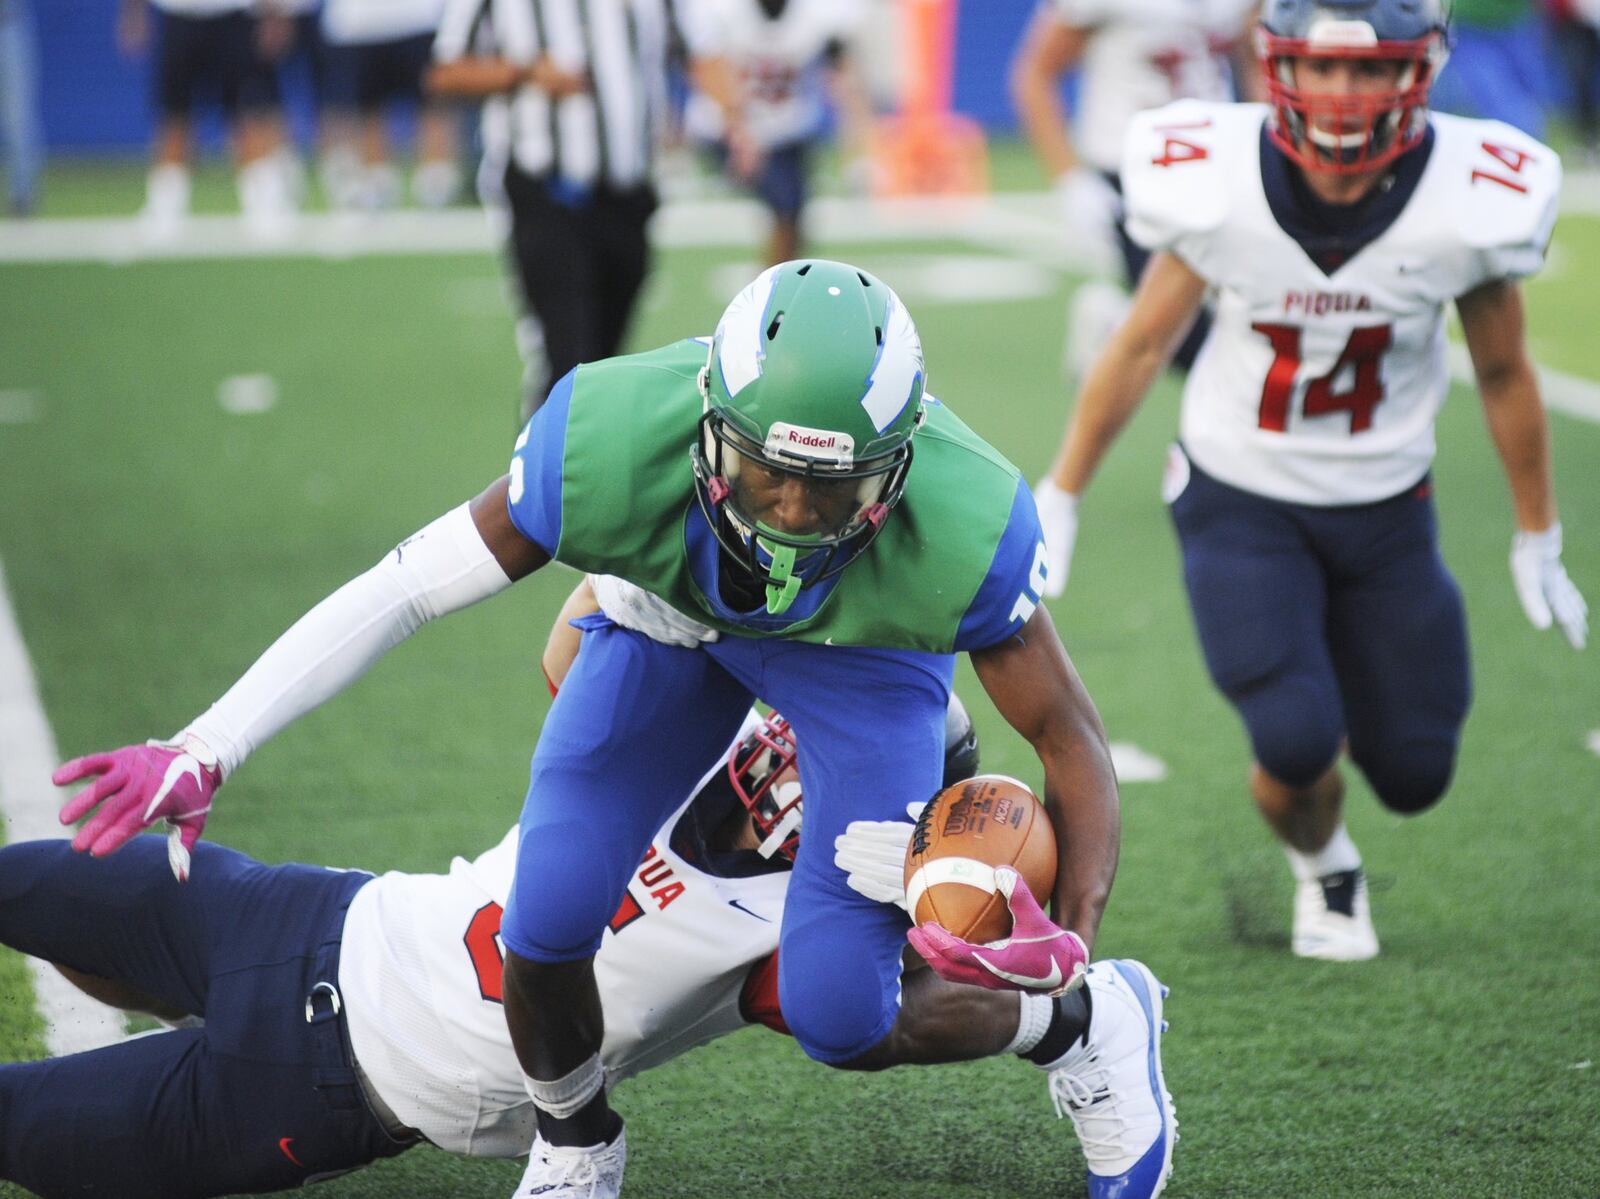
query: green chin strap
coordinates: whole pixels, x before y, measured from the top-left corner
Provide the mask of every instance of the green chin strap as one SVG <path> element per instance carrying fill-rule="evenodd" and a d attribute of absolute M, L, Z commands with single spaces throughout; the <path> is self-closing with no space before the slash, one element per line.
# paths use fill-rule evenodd
<path fill-rule="evenodd" d="M 802 580 L 793 573 L 797 552 L 796 547 L 790 545 L 772 544 L 758 538 L 757 544 L 771 556 L 770 574 L 779 582 L 769 582 L 766 586 L 766 612 L 775 615 L 783 613 L 791 606 L 802 586 Z"/>

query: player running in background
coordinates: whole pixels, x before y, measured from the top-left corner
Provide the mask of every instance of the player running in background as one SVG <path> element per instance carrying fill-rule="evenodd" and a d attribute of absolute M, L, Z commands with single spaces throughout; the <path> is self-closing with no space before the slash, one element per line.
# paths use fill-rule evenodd
<path fill-rule="evenodd" d="M 1188 380 L 1164 490 L 1180 541 L 1189 599 L 1211 677 L 1244 719 L 1254 754 L 1249 786 L 1262 815 L 1285 846 L 1298 884 L 1292 945 L 1296 954 L 1340 961 L 1378 953 L 1359 855 L 1341 820 L 1344 749 L 1391 812 L 1417 814 L 1439 801 L 1450 780 L 1470 696 L 1467 636 L 1460 594 L 1439 553 L 1430 479 L 1435 416 L 1447 393 L 1446 305 L 1457 306 L 1492 438 L 1505 469 L 1516 519 L 1510 563 L 1517 593 L 1536 628 L 1558 624 L 1576 649 L 1586 638 L 1585 602 L 1564 571 L 1544 409 L 1525 345 L 1520 279 L 1540 268 L 1555 218 L 1561 166 L 1553 151 L 1507 125 L 1427 114 L 1428 88 L 1445 52 L 1446 26 L 1434 0 L 1271 0 L 1263 10 L 1260 39 L 1270 105 L 1177 104 L 1137 118 L 1126 146 L 1123 175 L 1130 233 L 1155 253 L 1130 314 L 1089 374 L 1047 483 L 1060 502 L 1042 506 L 1053 595 L 1064 585 L 1076 532 L 1076 502 L 1210 287 L 1217 290 L 1216 322 Z"/>
<path fill-rule="evenodd" d="M 147 237 L 163 241 L 179 236 L 189 215 L 191 186 L 189 165 L 193 148 L 193 122 L 199 105 L 215 98 L 230 128 L 241 212 L 246 228 L 256 235 L 277 238 L 287 231 L 294 217 L 295 202 L 280 154 L 282 139 L 277 81 L 263 41 L 272 42 L 274 30 L 287 31 L 281 17 L 267 5 L 258 15 L 250 0 L 119 0 L 118 45 L 130 57 L 143 55 L 153 38 L 155 47 L 154 98 L 156 128 L 141 227 Z"/>
<path fill-rule="evenodd" d="M 1234 97 L 1236 65 L 1241 84 L 1250 84 L 1254 65 L 1239 47 L 1256 0 L 1040 0 L 1013 64 L 1011 85 L 1014 102 L 1040 164 L 1055 183 L 1066 228 L 1075 251 L 1107 275 L 1116 273 L 1110 264 L 1118 259 L 1126 288 L 1135 287 L 1150 255 L 1124 229 L 1119 177 L 1124 135 L 1136 113 L 1180 99 L 1228 100 Z M 1076 290 L 1069 316 L 1065 359 L 1068 376 L 1077 381 L 1128 310 L 1125 290 L 1102 280 L 1089 280 Z M 1175 359 L 1187 369 L 1205 334 L 1205 317 L 1199 317 Z M 1061 81 L 1070 70 L 1077 70 L 1077 98 L 1070 126 L 1061 106 Z"/>
<path fill-rule="evenodd" d="M 0 942 L 53 962 L 91 996 L 177 1024 L 178 1030 L 60 1059 L 0 1066 L 0 1175 L 47 1198 L 86 1191 L 177 1199 L 292 1187 L 395 1155 L 421 1141 L 472 1156 L 522 1157 L 535 1134 L 535 1117 L 501 1012 L 502 962 L 497 937 L 515 865 L 517 829 L 491 850 L 440 875 L 371 874 L 295 865 L 267 867 L 229 849 L 197 845 L 193 886 L 174 884 L 161 842 L 146 836 L 103 863 L 71 852 L 63 840 L 0 847 Z M 776 989 L 778 930 L 803 814 L 794 735 L 782 718 L 751 712 L 734 743 L 654 837 L 606 934 L 596 962 L 607 1029 L 603 1055 L 608 1087 L 722 1034 L 759 1022 L 785 1033 Z M 1014 1051 L 1049 1070 L 1051 1094 L 1069 1097 L 1100 1082 L 1054 1023 L 1054 1000 L 957 986 L 929 978 L 943 1002 L 925 1007 L 924 1036 L 976 1038 L 988 1052 Z M 976 730 L 954 694 L 946 719 L 942 787 L 970 777 L 979 766 Z M 554 685 L 577 651 L 579 630 L 560 619 L 543 660 Z M 596 607 L 585 583 L 561 615 L 580 617 Z M 899 821 L 899 843 L 887 873 L 896 892 L 908 825 Z M 1094 1123 L 1109 1116 L 1087 1107 L 1071 1114 Z M 870 830 L 893 847 L 896 828 Z M 870 864 L 851 877 L 851 886 L 865 886 Z M 102 1152 L 74 1152 L 92 1140 Z"/>
<path fill-rule="evenodd" d="M 516 441 L 509 474 L 411 538 L 302 618 L 202 717 L 172 741 L 83 758 L 57 771 L 57 782 L 101 776 L 62 809 L 64 822 L 92 814 L 73 844 L 103 855 L 157 819 L 172 821 L 174 868 L 184 874 L 217 785 L 262 741 L 351 682 L 425 621 L 492 595 L 555 559 L 595 574 L 620 576 L 632 599 L 587 622 L 582 651 L 546 718 L 534 756 L 514 883 L 504 922 L 506 1020 L 540 1118 L 525 1184 L 552 1196 L 619 1193 L 625 1154 L 621 1120 L 606 1103 L 595 951 L 650 838 L 739 727 L 754 695 L 781 709 L 798 734 L 808 829 L 824 848 L 854 820 L 894 820 L 934 792 L 956 652 L 966 652 L 997 709 L 1038 754 L 1059 854 L 1052 923 L 1023 886 L 1009 902 L 1031 935 L 983 947 L 929 932 L 932 967 L 951 980 L 1067 997 L 1079 1030 L 1091 1028 L 1082 977 L 1116 869 L 1120 815 L 1105 731 L 1039 599 L 1046 556 L 1029 490 L 1014 467 L 925 391 L 922 347 L 909 313 L 885 283 L 850 265 L 813 258 L 768 269 L 731 302 L 711 339 L 690 339 L 640 355 L 585 364 L 565 376 Z M 779 988 L 786 1021 L 807 1055 L 836 1067 L 865 1069 L 975 1055 L 974 1047 L 915 1035 L 926 989 L 901 983 L 906 914 L 853 892 L 827 853 L 801 846 L 782 929 Z M 1160 1007 L 1155 978 L 1142 966 L 1090 976 L 1095 1008 L 1117 1003 L 1140 1018 L 1121 1022 L 1142 1049 L 1084 1105 L 1115 1101 L 1116 1118 L 1085 1144 L 1095 1194 L 1154 1195 L 1169 1172 L 1173 1117 L 1155 1069 Z M 603 823 L 572 815 L 604 809 Z"/>
<path fill-rule="evenodd" d="M 772 215 L 766 260 L 770 264 L 799 257 L 802 249 L 801 215 L 807 197 L 810 160 L 825 130 L 827 101 L 832 103 L 845 162 L 861 161 L 870 113 L 865 88 L 852 58 L 850 43 L 864 16 L 854 0 L 699 0 L 697 11 L 706 28 L 706 42 L 717 47 L 736 75 L 744 128 L 760 157 L 748 179 L 740 177 L 731 159 L 722 104 L 697 90 L 690 96 L 684 117 L 687 134 L 710 149 L 736 183 L 756 193 Z"/>

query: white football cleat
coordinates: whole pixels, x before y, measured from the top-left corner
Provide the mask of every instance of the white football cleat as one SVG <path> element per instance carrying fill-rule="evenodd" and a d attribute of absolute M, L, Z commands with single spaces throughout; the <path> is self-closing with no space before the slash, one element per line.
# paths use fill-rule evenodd
<path fill-rule="evenodd" d="M 1379 945 L 1371 918 L 1364 872 L 1359 868 L 1300 881 L 1297 885 L 1291 947 L 1295 956 L 1330 961 L 1358 961 L 1371 959 L 1379 953 Z"/>
<path fill-rule="evenodd" d="M 1108 960 L 1092 964 L 1085 978 L 1092 1006 L 1089 1034 L 1050 1069 L 1048 1085 L 1058 1116 L 1071 1116 L 1086 1162 L 1089 1199 L 1152 1199 L 1161 1193 L 1170 1174 L 1177 1123 L 1170 1095 L 1165 1088 L 1160 1057 L 1163 1000 L 1166 990 L 1146 966 L 1134 960 Z"/>
<path fill-rule="evenodd" d="M 524 1175 L 512 1199 L 615 1199 L 620 1193 L 626 1157 L 625 1134 L 623 1129 L 612 1142 L 590 1147 L 566 1147 L 550 1145 L 542 1136 L 536 1136 Z"/>

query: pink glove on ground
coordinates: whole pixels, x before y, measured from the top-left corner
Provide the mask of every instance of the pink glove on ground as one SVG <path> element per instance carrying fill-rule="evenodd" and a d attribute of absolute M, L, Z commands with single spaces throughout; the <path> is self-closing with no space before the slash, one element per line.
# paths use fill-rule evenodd
<path fill-rule="evenodd" d="M 169 826 L 168 862 L 180 883 L 188 879 L 191 850 L 201 836 L 214 793 L 222 778 L 215 761 L 204 761 L 182 746 L 153 740 L 145 745 L 79 757 L 60 766 L 51 777 L 58 787 L 97 775 L 93 783 L 74 796 L 58 814 L 62 824 L 71 824 L 100 807 L 75 835 L 72 847 L 99 857 L 113 852 L 139 833 L 163 818 Z"/>
<path fill-rule="evenodd" d="M 981 946 L 957 938 L 937 923 L 931 921 L 908 931 L 908 940 L 942 979 L 997 990 L 1024 990 L 1059 995 L 1079 984 L 1088 964 L 1087 949 L 1077 934 L 1059 927 L 1048 918 L 1016 871 L 1006 866 L 996 870 L 996 882 L 1004 895 L 1014 920 L 1010 937 Z"/>

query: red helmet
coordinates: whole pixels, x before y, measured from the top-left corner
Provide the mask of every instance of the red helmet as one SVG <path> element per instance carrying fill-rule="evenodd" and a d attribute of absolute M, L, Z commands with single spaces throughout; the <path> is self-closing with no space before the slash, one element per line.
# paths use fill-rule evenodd
<path fill-rule="evenodd" d="M 1305 169 L 1334 174 L 1356 174 L 1379 168 L 1418 144 L 1426 133 L 1428 92 L 1447 55 L 1446 26 L 1437 0 L 1267 0 L 1256 34 L 1269 103 L 1275 111 L 1269 134 L 1281 151 Z M 1382 92 L 1358 96 L 1316 94 L 1296 85 L 1296 60 L 1310 58 L 1380 60 L 1402 64 L 1395 87 Z"/>
<path fill-rule="evenodd" d="M 796 762 L 797 750 L 794 736 L 787 721 L 773 712 L 733 748 L 728 760 L 728 774 L 734 792 L 751 814 L 754 825 L 764 839 L 757 850 L 764 857 L 771 857 L 776 851 L 793 861 L 798 847 L 802 799 L 798 776 L 774 788 L 776 777 Z"/>
<path fill-rule="evenodd" d="M 778 775 L 797 761 L 796 740 L 788 722 L 774 711 L 736 745 L 729 755 L 727 767 L 731 787 L 752 816 L 752 822 L 764 839 L 757 850 L 764 858 L 779 853 L 793 861 L 797 852 L 802 818 L 803 798 L 798 776 L 774 787 Z M 960 698 L 951 692 L 945 719 L 943 789 L 976 774 L 980 763 L 977 731 Z"/>

